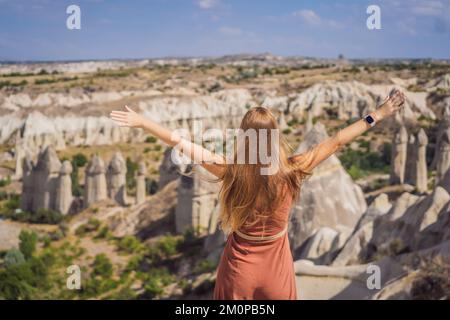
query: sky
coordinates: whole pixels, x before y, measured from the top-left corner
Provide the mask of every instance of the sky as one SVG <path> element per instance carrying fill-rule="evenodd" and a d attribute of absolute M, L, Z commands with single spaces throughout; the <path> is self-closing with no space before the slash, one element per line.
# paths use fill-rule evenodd
<path fill-rule="evenodd" d="M 28 61 L 33 60 L 64 60 L 148 58 L 169 57 L 219 56 L 229 54 L 269 52 L 276 55 L 334 58 L 341 54 L 348 58 L 438 58 L 450 59 L 450 0 L 293 0 L 73 0 L 0 0 L 0 60 Z M 65 24 L 69 16 L 66 12 L 67 7 L 72 4 L 79 5 L 81 12 L 81 30 L 69 30 Z M 381 29 L 369 30 L 365 22 L 370 15 L 366 12 L 368 5 L 376 5 L 380 7 Z"/>

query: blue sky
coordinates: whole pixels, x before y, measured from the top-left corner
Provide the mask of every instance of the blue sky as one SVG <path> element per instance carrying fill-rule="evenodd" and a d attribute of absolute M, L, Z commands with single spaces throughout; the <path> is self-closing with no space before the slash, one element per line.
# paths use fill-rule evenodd
<path fill-rule="evenodd" d="M 128 58 L 149 58 L 169 56 L 218 56 L 227 54 L 268 52 L 286 56 L 293 55 L 335 58 L 341 53 L 350 58 L 450 58 L 450 0 L 339 0 L 335 1 L 299 0 L 93 0 L 0 0 L 0 60 L 62 60 Z M 382 30 L 368 30 L 366 26 L 366 7 L 376 3 L 381 9 Z M 67 30 L 66 25 L 66 7 L 72 3 L 81 7 L 81 30 Z"/>

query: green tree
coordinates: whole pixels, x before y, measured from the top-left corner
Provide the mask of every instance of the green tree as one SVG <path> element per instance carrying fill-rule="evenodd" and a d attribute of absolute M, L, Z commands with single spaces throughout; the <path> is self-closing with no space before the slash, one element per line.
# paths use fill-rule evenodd
<path fill-rule="evenodd" d="M 21 264 L 25 262 L 25 260 L 24 256 L 20 250 L 13 248 L 15 249 L 12 249 L 8 250 L 4 258 L 4 262 L 6 267 L 8 268 L 12 266 Z"/>
<path fill-rule="evenodd" d="M 88 161 L 86 156 L 85 155 L 81 153 L 78 153 L 73 156 L 72 161 L 73 165 L 77 166 L 78 167 L 84 167 Z"/>
<path fill-rule="evenodd" d="M 20 250 L 26 259 L 28 259 L 32 257 L 36 249 L 36 246 L 38 238 L 36 233 L 32 231 L 30 231 L 22 230 L 19 236 L 20 242 L 19 246 Z"/>
<path fill-rule="evenodd" d="M 92 274 L 95 276 L 99 276 L 104 278 L 108 278 L 112 276 L 113 270 L 113 266 L 108 257 L 104 254 L 98 254 L 100 255 L 96 255 L 93 263 L 93 267 Z"/>
<path fill-rule="evenodd" d="M 127 167 L 126 176 L 126 185 L 128 190 L 131 190 L 135 188 L 136 182 L 135 176 L 138 169 L 138 163 L 133 161 L 132 161 L 130 157 L 127 157 L 126 160 L 126 169 Z"/>
<path fill-rule="evenodd" d="M 0 272 L 0 298 L 11 300 L 16 299 L 30 299 L 33 289 L 26 280 L 30 278 L 31 274 L 29 268 L 27 264 L 20 264 L 22 265 L 17 265 Z"/>

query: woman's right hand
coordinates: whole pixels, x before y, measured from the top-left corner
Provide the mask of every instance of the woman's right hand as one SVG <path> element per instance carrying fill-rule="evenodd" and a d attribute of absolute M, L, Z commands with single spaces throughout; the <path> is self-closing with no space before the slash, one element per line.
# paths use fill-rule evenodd
<path fill-rule="evenodd" d="M 142 128 L 142 127 L 144 123 L 144 118 L 133 110 L 127 106 L 125 106 L 126 111 L 112 111 L 110 115 L 110 118 L 121 127 L 127 127 Z"/>
<path fill-rule="evenodd" d="M 395 90 L 392 90 L 388 97 L 386 97 L 386 98 L 381 105 L 377 110 L 377 112 L 381 113 L 383 118 L 384 117 L 388 117 L 400 110 L 401 110 L 404 105 L 405 100 L 405 96 L 404 93 L 397 89 L 393 89 Z"/>

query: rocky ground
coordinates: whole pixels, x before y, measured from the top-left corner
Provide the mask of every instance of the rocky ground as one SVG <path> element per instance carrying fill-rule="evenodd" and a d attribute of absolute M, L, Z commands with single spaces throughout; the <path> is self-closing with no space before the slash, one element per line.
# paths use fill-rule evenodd
<path fill-rule="evenodd" d="M 214 189 L 202 180 L 199 173 L 188 179 L 178 173 L 183 170 L 169 162 L 164 147 L 140 131 L 115 127 L 108 117 L 109 112 L 126 104 L 172 128 L 181 127 L 192 129 L 194 120 L 202 119 L 206 127 L 222 128 L 236 127 L 242 115 L 252 106 L 264 105 L 277 114 L 281 128 L 294 152 L 301 152 L 373 109 L 395 85 L 406 92 L 407 102 L 404 113 L 384 122 L 357 139 L 319 166 L 302 190 L 301 201 L 293 207 L 289 232 L 298 283 L 299 299 L 367 299 L 436 298 L 449 297 L 448 285 L 450 226 L 450 184 L 449 175 L 435 179 L 447 164 L 447 144 L 437 142 L 448 127 L 445 109 L 450 107 L 450 65 L 444 61 L 396 61 L 374 62 L 334 60 L 283 59 L 267 55 L 258 57 L 224 57 L 220 59 L 81 63 L 73 64 L 0 65 L 0 252 L 0 279 L 9 279 L 13 271 L 5 266 L 9 250 L 20 246 L 19 236 L 22 230 L 33 230 L 39 237 L 33 259 L 45 261 L 50 286 L 33 283 L 38 289 L 31 292 L 25 291 L 18 297 L 92 299 L 126 298 L 159 299 L 209 298 L 214 284 L 214 272 L 223 244 L 223 236 L 217 228 L 217 213 Z M 23 161 L 27 156 L 36 162 L 40 152 L 49 145 L 53 146 L 59 159 L 78 163 L 77 188 L 71 189 L 78 209 L 52 224 L 30 223 L 30 217 L 17 214 L 23 189 Z M 147 195 L 144 203 L 120 205 L 108 198 L 83 209 L 83 192 L 87 162 L 95 154 L 108 162 L 118 150 L 127 161 L 127 171 L 143 159 L 146 167 Z M 421 127 L 429 139 L 426 148 L 427 190 L 419 192 L 414 184 L 391 182 L 391 150 L 400 124 L 404 125 L 409 134 L 416 134 Z M 81 265 L 83 272 L 83 290 L 73 292 L 65 289 L 65 268 L 70 264 Z M 377 265 L 381 273 L 381 288 L 368 289 L 368 267 Z M 126 175 L 127 196 L 134 198 L 136 191 L 135 175 Z M 198 212 L 198 220 L 190 219 L 192 212 Z M 0 285 L 0 296 L 8 291 Z M 324 202 L 322 194 L 329 195 Z M 25 266 L 34 262 L 28 259 Z"/>

